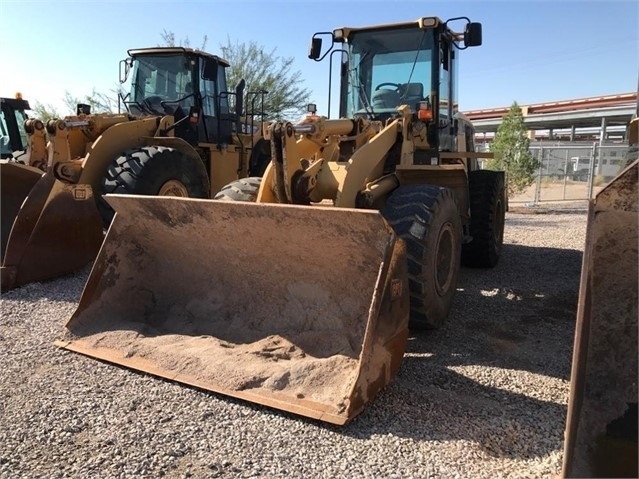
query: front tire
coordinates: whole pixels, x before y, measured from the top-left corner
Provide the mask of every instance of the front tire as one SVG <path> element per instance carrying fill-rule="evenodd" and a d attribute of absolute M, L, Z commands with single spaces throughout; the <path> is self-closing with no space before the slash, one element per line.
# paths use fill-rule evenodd
<path fill-rule="evenodd" d="M 223 187 L 214 197 L 215 200 L 226 201 L 257 202 L 256 201 L 262 178 L 260 177 L 250 177 L 236 180 Z"/>
<path fill-rule="evenodd" d="M 198 198 L 209 198 L 209 179 L 203 164 L 188 157 L 182 151 L 167 147 L 157 146 L 147 146 L 126 151 L 110 165 L 103 179 L 102 188 L 103 194 L 113 193 L 158 196 L 172 196 Z M 114 212 L 103 199 L 98 203 L 104 222 L 107 227 L 113 218 Z"/>
<path fill-rule="evenodd" d="M 431 185 L 408 185 L 397 188 L 389 197 L 382 213 L 399 237 L 406 241 L 411 311 L 411 327 L 417 329 L 432 329 L 440 327 L 448 316 L 456 289 L 460 263 L 462 230 L 460 217 L 453 194 L 449 189 Z"/>

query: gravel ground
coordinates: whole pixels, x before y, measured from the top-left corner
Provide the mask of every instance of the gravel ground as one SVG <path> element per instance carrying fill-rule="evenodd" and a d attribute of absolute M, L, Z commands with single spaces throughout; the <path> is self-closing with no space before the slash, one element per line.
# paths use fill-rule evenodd
<path fill-rule="evenodd" d="M 89 270 L 56 281 L 34 284 L 3 294 L 0 303 L 0 478 L 62 478 L 253 477 L 444 478 L 551 477 L 560 471 L 578 288 L 586 221 L 585 211 L 556 212 L 535 210 L 536 214 L 508 212 L 504 255 L 495 270 L 463 270 L 451 317 L 441 330 L 412 336 L 398 378 L 349 425 L 337 427 L 129 371 L 56 348 L 52 341 L 61 337 L 64 323 L 73 312 Z"/>

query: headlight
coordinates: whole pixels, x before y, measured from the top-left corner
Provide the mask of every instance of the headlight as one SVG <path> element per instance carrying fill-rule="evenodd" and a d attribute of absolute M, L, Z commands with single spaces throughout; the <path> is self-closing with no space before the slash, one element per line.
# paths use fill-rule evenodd
<path fill-rule="evenodd" d="M 419 19 L 419 24 L 420 28 L 430 28 L 435 27 L 438 25 L 438 21 L 439 21 L 437 17 L 423 17 Z"/>

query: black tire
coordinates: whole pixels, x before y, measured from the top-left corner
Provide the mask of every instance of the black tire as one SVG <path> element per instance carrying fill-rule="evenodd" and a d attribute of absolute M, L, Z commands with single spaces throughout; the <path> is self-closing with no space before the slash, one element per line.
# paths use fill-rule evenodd
<path fill-rule="evenodd" d="M 188 157 L 185 153 L 172 148 L 160 146 L 147 146 L 126 151 L 110 165 L 103 179 L 102 186 L 102 194 L 114 193 L 159 196 L 178 196 L 196 198 L 209 198 L 209 179 L 203 163 Z M 113 217 L 114 212 L 103 199 L 98 201 L 98 206 L 102 215 L 105 226 L 109 225 Z"/>
<path fill-rule="evenodd" d="M 250 177 L 262 177 L 267 167 L 271 160 L 271 153 L 270 142 L 264 139 L 259 139 L 256 143 L 252 150 L 251 155 L 249 173 Z"/>
<path fill-rule="evenodd" d="M 215 200 L 226 201 L 254 202 L 256 201 L 262 178 L 258 177 L 247 177 L 249 178 L 238 179 L 223 187 L 214 197 Z"/>
<path fill-rule="evenodd" d="M 395 190 L 388 199 L 382 213 L 399 237 L 405 241 L 407 250 L 411 314 L 410 325 L 412 329 L 433 329 L 441 326 L 449 313 L 456 288 L 460 264 L 462 230 L 460 216 L 453 194 L 449 189 L 431 185 L 405 185 Z"/>
<path fill-rule="evenodd" d="M 503 172 L 484 170 L 476 170 L 469 173 L 469 187 L 471 220 L 469 227 L 472 240 L 462 246 L 462 262 L 463 266 L 488 268 L 493 267 L 497 264 L 502 252 L 506 206 L 505 202 L 504 177 Z"/>

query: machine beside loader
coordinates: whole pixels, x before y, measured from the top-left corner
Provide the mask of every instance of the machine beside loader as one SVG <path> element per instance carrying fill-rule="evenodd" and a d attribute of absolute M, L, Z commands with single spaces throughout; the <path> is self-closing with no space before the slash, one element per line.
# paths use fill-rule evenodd
<path fill-rule="evenodd" d="M 561 477 L 639 477 L 638 448 L 638 393 L 637 380 L 639 372 L 638 328 L 639 270 L 639 162 L 637 155 L 639 148 L 639 102 L 636 114 L 628 126 L 628 148 L 626 156 L 626 168 L 590 201 L 578 304 L 568 409 L 565 431 L 564 452 Z"/>
<path fill-rule="evenodd" d="M 313 36 L 310 58 L 318 61 L 335 51 L 342 54 L 339 120 L 318 116 L 313 109 L 301 123 L 277 122 L 269 126 L 270 162 L 261 178 L 250 176 L 227 184 L 212 200 L 106 195 L 117 213 L 86 286 L 78 308 L 67 324 L 68 336 L 57 344 L 67 349 L 174 380 L 341 425 L 354 417 L 396 375 L 402 360 L 410 323 L 415 329 L 441 326 L 451 306 L 461 262 L 472 266 L 493 267 L 500 257 L 507 203 L 503 172 L 479 171 L 477 158 L 487 156 L 474 152 L 472 124 L 457 110 L 456 79 L 460 50 L 481 44 L 481 25 L 466 20 L 464 33 L 457 33 L 437 17 L 425 17 L 413 22 L 361 28 L 339 28 L 331 34 L 331 48 L 322 54 L 320 34 Z"/>
<path fill-rule="evenodd" d="M 17 93 L 15 98 L 0 98 L 0 158 L 4 159 L 8 158 L 21 157 L 25 151 L 27 146 L 27 135 L 24 129 L 24 122 L 28 117 L 26 112 L 31 109 L 28 101 L 23 99 L 20 93 Z"/>
<path fill-rule="evenodd" d="M 124 114 L 90 114 L 87 105 L 78 105 L 77 115 L 45 123 L 36 119 L 27 120 L 25 127 L 29 135 L 28 166 L 10 160 L 2 162 L 2 289 L 6 290 L 29 282 L 46 279 L 70 272 L 94 259 L 103 238 L 103 227 L 110 224 L 114 212 L 102 198 L 102 194 L 115 193 L 208 198 L 231 180 L 251 174 L 260 176 L 269 160 L 268 145 L 261 137 L 261 125 L 243 117 L 244 83 L 232 93 L 227 91 L 225 70 L 229 65 L 224 59 L 204 52 L 185 48 L 160 47 L 131 50 L 121 69 L 121 82 L 131 77 L 131 92 L 121 99 L 128 111 Z M 230 96 L 235 96 L 235 114 L 230 111 Z"/>
<path fill-rule="evenodd" d="M 571 379 L 571 387 L 566 426 L 562 477 L 638 477 L 637 451 L 638 443 L 637 381 L 638 369 L 638 255 L 638 175 L 639 161 L 635 160 L 608 185 L 590 203 L 578 307 Z"/>

